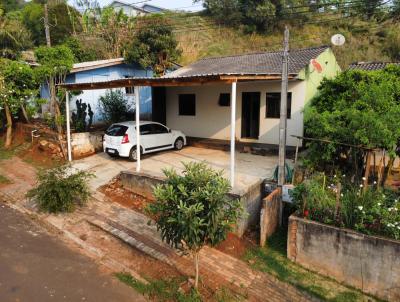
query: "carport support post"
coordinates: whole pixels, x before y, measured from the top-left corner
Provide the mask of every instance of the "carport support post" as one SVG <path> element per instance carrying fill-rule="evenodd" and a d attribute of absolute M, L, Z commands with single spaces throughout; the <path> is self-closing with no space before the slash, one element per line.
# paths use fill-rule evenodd
<path fill-rule="evenodd" d="M 235 146 L 236 114 L 236 108 L 237 82 L 235 81 L 236 82 L 232 82 L 231 101 L 231 129 L 230 156 L 230 183 L 232 188 L 234 187 L 235 183 Z"/>
<path fill-rule="evenodd" d="M 136 111 L 135 109 L 136 119 L 136 151 L 137 155 L 136 172 L 140 172 L 141 168 L 140 139 L 140 86 L 136 86 L 134 89 L 135 101 Z"/>
<path fill-rule="evenodd" d="M 69 93 L 70 92 L 66 91 L 66 118 L 67 136 L 67 145 L 68 161 L 71 162 L 72 160 L 71 140 L 70 129 L 70 118 L 69 99 Z"/>

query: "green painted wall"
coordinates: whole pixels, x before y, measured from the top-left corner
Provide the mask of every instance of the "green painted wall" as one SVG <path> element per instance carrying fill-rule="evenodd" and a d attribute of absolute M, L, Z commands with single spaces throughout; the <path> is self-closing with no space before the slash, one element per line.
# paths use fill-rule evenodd
<path fill-rule="evenodd" d="M 306 81 L 306 88 L 305 105 L 307 105 L 312 98 L 318 93 L 318 88 L 321 82 L 325 78 L 332 78 L 338 75 L 341 71 L 341 69 L 337 62 L 336 58 L 332 50 L 329 48 L 318 56 L 316 59 L 322 67 L 322 72 L 320 73 L 310 64 L 299 73 L 299 78 Z"/>

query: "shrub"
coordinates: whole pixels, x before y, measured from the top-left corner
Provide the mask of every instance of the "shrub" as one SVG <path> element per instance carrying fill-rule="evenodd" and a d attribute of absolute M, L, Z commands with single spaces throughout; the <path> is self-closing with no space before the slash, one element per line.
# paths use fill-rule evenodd
<path fill-rule="evenodd" d="M 390 190 L 382 190 L 374 188 L 370 188 L 363 190 L 362 186 L 344 182 L 344 179 L 340 177 L 335 177 L 329 180 L 324 180 L 324 175 L 317 174 L 296 187 L 292 193 L 295 204 L 297 214 L 305 218 L 340 227 L 344 227 L 356 230 L 366 234 L 377 235 L 381 235 L 400 240 L 400 194 Z M 341 193 L 340 191 L 338 209 L 336 201 L 338 186 L 339 181 L 344 183 Z"/>
<path fill-rule="evenodd" d="M 176 171 L 172 170 L 164 170 L 164 173 L 167 178 L 166 183 L 156 186 L 154 190 L 154 194 L 156 198 L 156 202 L 150 205 L 148 209 L 150 213 L 156 217 L 156 221 L 157 227 L 161 232 L 163 240 L 173 247 L 182 249 L 192 254 L 195 260 L 196 277 L 195 286 L 197 289 L 198 281 L 198 273 L 199 253 L 202 247 L 207 244 L 214 246 L 226 239 L 227 232 L 231 230 L 242 213 L 241 205 L 239 200 L 232 200 L 226 195 L 230 190 L 229 182 L 222 175 L 222 171 L 215 171 L 203 163 L 196 163 L 184 163 L 184 168 L 183 175 L 178 175 Z"/>
<path fill-rule="evenodd" d="M 106 95 L 99 97 L 100 104 L 99 102 L 100 112 L 103 119 L 111 123 L 114 123 L 128 120 L 131 115 L 133 115 L 131 111 L 131 107 L 128 103 L 128 100 L 124 96 L 122 90 L 107 90 Z"/>
<path fill-rule="evenodd" d="M 74 210 L 76 205 L 83 206 L 90 196 L 90 191 L 87 182 L 89 178 L 94 177 L 91 173 L 83 171 L 73 172 L 69 165 L 62 166 L 47 170 L 43 170 L 38 173 L 38 181 L 37 186 L 28 192 L 27 197 L 35 199 L 40 209 L 44 211 L 52 213 L 65 212 L 70 212 Z"/>

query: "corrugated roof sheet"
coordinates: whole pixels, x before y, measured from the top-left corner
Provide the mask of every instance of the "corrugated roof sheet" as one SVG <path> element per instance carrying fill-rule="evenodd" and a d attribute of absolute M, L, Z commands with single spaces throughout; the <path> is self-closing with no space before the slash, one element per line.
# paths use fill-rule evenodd
<path fill-rule="evenodd" d="M 244 75 L 248 74 L 257 75 L 281 74 L 282 68 L 282 57 L 283 51 L 277 52 L 266 52 L 231 56 L 208 58 L 202 59 L 185 67 L 179 69 L 163 77 L 167 78 L 218 75 Z M 316 47 L 308 48 L 290 51 L 289 58 L 289 74 L 297 74 L 305 67 L 310 64 L 310 60 L 316 58 L 330 46 L 320 46 Z"/>
<path fill-rule="evenodd" d="M 83 62 L 74 64 L 72 70 L 71 68 L 71 73 L 99 68 L 104 67 L 116 65 L 120 64 L 124 62 L 124 58 L 116 58 L 114 59 L 102 60 Z"/>
<path fill-rule="evenodd" d="M 348 70 L 358 70 L 371 71 L 380 70 L 384 69 L 387 65 L 392 65 L 390 64 L 399 65 L 400 67 L 400 62 L 357 62 L 349 65 Z"/>

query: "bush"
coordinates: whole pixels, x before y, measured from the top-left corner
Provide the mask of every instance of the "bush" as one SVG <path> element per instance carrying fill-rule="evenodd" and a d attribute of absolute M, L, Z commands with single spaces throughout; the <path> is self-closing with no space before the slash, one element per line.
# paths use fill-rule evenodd
<path fill-rule="evenodd" d="M 92 174 L 84 171 L 72 172 L 70 166 L 66 165 L 47 170 L 43 170 L 38 173 L 38 182 L 36 187 L 28 192 L 27 197 L 32 198 L 36 200 L 40 210 L 52 213 L 65 212 L 72 212 L 75 208 L 76 204 L 80 206 L 84 205 L 90 196 L 90 191 L 86 181 L 93 176 Z"/>
<path fill-rule="evenodd" d="M 373 235 L 381 235 L 400 240 L 400 194 L 390 190 L 382 190 L 375 188 L 369 188 L 364 191 L 362 185 L 358 186 L 345 182 L 343 178 L 339 177 L 335 177 L 330 179 L 321 174 L 317 174 L 296 187 L 292 193 L 295 204 L 297 214 L 302 217 L 323 223 L 356 230 L 363 233 Z M 344 186 L 339 196 L 339 205 L 338 210 L 336 201 L 339 182 L 343 182 Z"/>
<path fill-rule="evenodd" d="M 133 114 L 131 110 L 131 106 L 129 105 L 128 101 L 124 96 L 123 92 L 120 90 L 107 90 L 106 95 L 99 97 L 100 105 L 99 103 L 100 108 L 100 112 L 104 120 L 113 123 L 125 121 L 129 119 Z"/>

